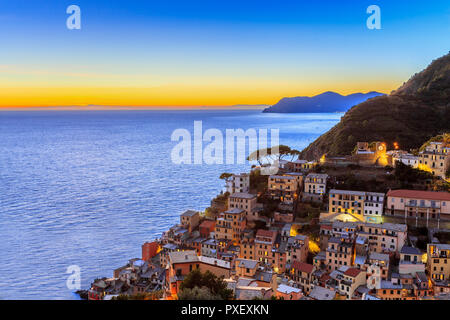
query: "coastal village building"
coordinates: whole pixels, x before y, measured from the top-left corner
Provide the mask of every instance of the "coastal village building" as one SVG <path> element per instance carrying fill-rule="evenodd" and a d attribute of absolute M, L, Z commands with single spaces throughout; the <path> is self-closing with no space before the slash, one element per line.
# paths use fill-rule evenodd
<path fill-rule="evenodd" d="M 215 229 L 215 223 L 217 223 L 213 220 L 204 220 L 199 226 L 199 233 L 201 237 L 205 238 L 209 238 L 212 232 L 213 233 Z"/>
<path fill-rule="evenodd" d="M 297 184 L 299 189 L 303 186 L 304 178 L 304 174 L 301 172 L 286 172 L 288 173 L 284 173 L 283 176 L 289 176 L 293 177 L 297 179 Z"/>
<path fill-rule="evenodd" d="M 322 201 L 323 197 L 326 192 L 326 190 L 328 175 L 326 174 L 311 173 L 306 176 L 304 184 L 304 192 L 302 196 L 302 200 L 305 201 L 318 202 Z"/>
<path fill-rule="evenodd" d="M 412 154 L 408 153 L 404 151 L 393 151 L 392 153 L 391 151 L 392 160 L 392 164 L 395 168 L 398 162 L 399 162 L 405 165 L 412 166 L 410 167 L 417 168 L 419 164 L 419 156 L 416 156 Z"/>
<path fill-rule="evenodd" d="M 286 263 L 292 263 L 295 261 L 302 262 L 306 262 L 308 256 L 309 248 L 309 237 L 305 235 L 297 235 L 292 237 L 288 237 L 285 248 L 286 258 Z"/>
<path fill-rule="evenodd" d="M 186 210 L 180 217 L 181 225 L 187 228 L 188 232 L 190 233 L 199 225 L 200 217 L 199 212 L 192 210 Z"/>
<path fill-rule="evenodd" d="M 235 208 L 224 212 L 220 214 L 216 221 L 215 232 L 215 240 L 230 240 L 237 244 L 241 238 L 246 225 L 245 215 L 245 211 L 242 209 Z"/>
<path fill-rule="evenodd" d="M 201 251 L 201 255 L 204 256 L 213 258 L 217 258 L 218 256 L 218 241 L 214 239 L 209 239 L 207 240 L 202 242 Z"/>
<path fill-rule="evenodd" d="M 269 265 L 273 265 L 275 262 L 275 255 L 272 251 L 275 245 L 276 235 L 277 237 L 277 232 L 273 231 L 264 230 L 260 229 L 256 234 L 255 241 L 254 240 L 255 248 L 255 259 Z"/>
<path fill-rule="evenodd" d="M 376 142 L 372 143 L 364 142 L 357 142 L 354 153 L 350 155 L 339 157 L 329 157 L 325 155 L 320 159 L 321 163 L 338 166 L 346 166 L 352 164 L 363 166 L 374 166 L 383 167 L 392 164 L 392 156 L 387 153 L 387 148 L 386 143 L 382 142 Z"/>
<path fill-rule="evenodd" d="M 354 293 L 359 286 L 365 285 L 366 281 L 366 277 L 364 272 L 356 268 L 348 268 L 342 275 L 339 279 L 340 280 L 338 285 L 339 291 L 341 295 L 345 295 L 347 299 L 351 299 Z"/>
<path fill-rule="evenodd" d="M 326 250 L 326 264 L 329 271 L 333 271 L 343 266 L 353 266 L 354 260 L 354 246 L 352 240 L 341 238 L 333 237 L 328 240 L 328 246 Z"/>
<path fill-rule="evenodd" d="M 248 193 L 250 189 L 250 175 L 246 173 L 242 173 L 240 174 L 234 174 L 230 177 L 226 179 L 226 190 L 229 194 L 240 193 Z"/>
<path fill-rule="evenodd" d="M 381 222 L 381 218 L 383 214 L 384 210 L 384 205 L 385 197 L 384 193 L 365 192 L 365 196 L 363 212 L 364 217 L 366 222 L 373 222 L 377 223 Z"/>
<path fill-rule="evenodd" d="M 254 239 L 250 240 L 247 240 L 241 241 L 240 248 L 240 258 L 247 259 L 256 259 L 256 255 L 255 244 Z"/>
<path fill-rule="evenodd" d="M 248 259 L 236 259 L 235 264 L 236 262 L 236 276 L 241 277 L 255 278 L 255 274 L 256 274 L 260 267 L 260 262 L 256 260 Z"/>
<path fill-rule="evenodd" d="M 383 223 L 384 224 L 366 223 L 358 223 L 358 236 L 368 238 L 368 246 L 369 252 L 388 253 L 398 253 L 406 243 L 407 235 L 407 225 L 403 224 Z"/>
<path fill-rule="evenodd" d="M 212 273 L 218 276 L 223 276 L 227 278 L 230 276 L 231 271 L 231 267 L 229 262 L 217 259 L 197 255 L 196 251 L 186 251 L 182 252 L 173 252 L 169 253 L 169 261 L 166 279 L 171 291 L 172 295 L 177 295 L 181 283 L 189 272 L 198 269 L 202 272 L 210 271 Z"/>
<path fill-rule="evenodd" d="M 284 284 L 280 284 L 277 289 L 276 292 L 275 296 L 280 299 L 287 300 L 300 300 L 303 296 L 302 291 L 301 289 L 290 286 Z"/>
<path fill-rule="evenodd" d="M 329 193 L 329 215 L 336 215 L 340 213 L 349 214 L 349 219 L 357 221 L 365 221 L 377 223 L 381 222 L 381 218 L 383 214 L 384 206 L 384 199 L 385 197 L 383 193 L 366 192 L 362 191 L 340 190 L 332 189 Z"/>
<path fill-rule="evenodd" d="M 422 256 L 423 256 L 422 252 L 418 249 L 413 247 L 407 246 L 403 246 L 400 252 L 399 271 L 400 274 L 408 274 L 415 275 L 419 272 L 425 272 L 425 265 L 422 261 Z"/>
<path fill-rule="evenodd" d="M 229 196 L 228 201 L 228 209 L 232 209 L 236 208 L 244 210 L 247 221 L 251 221 L 255 220 L 259 218 L 257 207 L 257 199 L 256 195 L 251 194 L 247 193 L 234 193 Z"/>
<path fill-rule="evenodd" d="M 450 280 L 450 244 L 427 244 L 427 271 L 433 281 L 437 282 L 442 282 Z"/>
<path fill-rule="evenodd" d="M 368 280 L 371 274 L 370 270 L 376 270 L 376 275 L 382 280 L 387 280 L 389 275 L 390 263 L 390 258 L 388 254 L 384 254 L 375 252 L 370 252 L 369 256 L 365 265 L 360 269 L 366 272 L 366 277 Z"/>
<path fill-rule="evenodd" d="M 402 190 L 389 190 L 387 194 L 387 204 L 386 215 L 402 217 L 406 220 L 411 219 L 417 223 L 419 220 L 428 226 L 430 221 L 437 222 L 439 227 L 440 220 L 450 220 L 450 192 L 440 192 L 400 189 Z"/>
<path fill-rule="evenodd" d="M 345 213 L 352 214 L 358 216 L 362 218 L 364 211 L 365 192 L 357 191 L 342 190 L 338 190 L 332 189 L 329 193 L 329 213 Z"/>
<path fill-rule="evenodd" d="M 271 198 L 276 200 L 280 200 L 283 204 L 292 205 L 296 200 L 298 196 L 298 190 L 299 186 L 297 177 L 291 176 L 271 175 L 268 179 L 268 191 Z"/>
<path fill-rule="evenodd" d="M 307 263 L 298 261 L 294 261 L 291 265 L 290 271 L 287 276 L 296 283 L 302 290 L 305 294 L 309 294 L 312 288 L 313 274 L 316 269 L 315 266 Z"/>
<path fill-rule="evenodd" d="M 307 172 L 313 169 L 317 164 L 318 163 L 314 161 L 310 161 L 300 159 L 293 161 L 283 165 L 286 170 L 290 170 L 294 172 Z"/>
<path fill-rule="evenodd" d="M 141 248 L 142 252 L 142 260 L 147 261 L 156 256 L 160 251 L 161 250 L 160 247 L 159 243 L 156 241 L 152 241 L 154 242 L 145 242 L 142 246 Z"/>
<path fill-rule="evenodd" d="M 441 177 L 443 179 L 447 179 L 445 174 L 450 165 L 450 146 L 444 145 L 444 142 L 431 142 L 424 150 L 419 153 L 419 163 L 418 165 L 419 169 L 430 172 L 437 176 Z"/>
<path fill-rule="evenodd" d="M 355 153 L 352 157 L 352 162 L 365 166 L 370 165 L 381 166 L 385 166 L 393 162 L 392 161 L 387 153 L 387 148 L 386 143 L 382 142 L 375 142 L 372 146 L 367 142 L 358 142 Z"/>

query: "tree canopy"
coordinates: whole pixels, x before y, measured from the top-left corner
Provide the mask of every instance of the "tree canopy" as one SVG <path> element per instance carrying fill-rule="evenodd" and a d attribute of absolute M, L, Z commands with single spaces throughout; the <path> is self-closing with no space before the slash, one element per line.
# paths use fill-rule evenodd
<path fill-rule="evenodd" d="M 247 158 L 248 161 L 257 161 L 261 165 L 263 165 L 264 160 L 268 161 L 268 162 L 276 160 L 281 160 L 289 156 L 293 159 L 300 154 L 300 151 L 293 149 L 288 146 L 284 145 L 280 145 L 273 148 L 265 148 L 257 150 L 251 153 Z"/>
<path fill-rule="evenodd" d="M 227 173 L 225 172 L 220 175 L 220 179 L 227 179 L 233 175 L 231 173 Z"/>
<path fill-rule="evenodd" d="M 204 296 L 208 294 L 215 299 L 224 300 L 228 300 L 232 298 L 233 294 L 232 290 L 227 288 L 227 284 L 223 281 L 223 277 L 218 277 L 212 273 L 208 271 L 204 273 L 197 269 L 190 272 L 186 277 L 180 286 L 180 291 L 177 297 L 181 300 L 201 300 Z"/>

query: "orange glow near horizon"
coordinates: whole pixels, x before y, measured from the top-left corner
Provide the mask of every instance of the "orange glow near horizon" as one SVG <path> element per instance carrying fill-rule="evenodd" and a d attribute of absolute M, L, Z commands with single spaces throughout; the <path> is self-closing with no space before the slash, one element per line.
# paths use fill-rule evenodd
<path fill-rule="evenodd" d="M 166 84 L 158 86 L 101 86 L 101 82 L 96 86 L 57 86 L 59 85 L 42 87 L 28 86 L 17 86 L 0 81 L 0 108 L 57 107 L 108 106 L 113 107 L 168 107 L 186 108 L 203 106 L 224 107 L 239 105 L 248 105 L 255 106 L 276 104 L 282 97 L 309 96 L 316 95 L 326 91 L 334 91 L 344 95 L 359 92 L 379 91 L 389 93 L 395 86 L 395 81 L 390 83 L 380 80 L 356 83 L 336 83 L 331 79 L 322 82 L 317 79 L 308 83 L 297 80 L 277 80 L 237 79 L 212 80 L 208 84 L 204 80 L 192 79 L 192 83 L 188 85 L 186 80 L 176 84 Z"/>

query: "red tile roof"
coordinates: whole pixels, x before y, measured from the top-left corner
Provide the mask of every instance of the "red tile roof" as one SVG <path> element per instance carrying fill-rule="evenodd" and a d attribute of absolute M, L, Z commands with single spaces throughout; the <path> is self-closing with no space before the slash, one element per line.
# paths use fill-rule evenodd
<path fill-rule="evenodd" d="M 345 275 L 352 277 L 355 277 L 359 275 L 360 271 L 359 269 L 353 268 L 349 268 L 348 270 L 344 272 L 344 276 Z"/>
<path fill-rule="evenodd" d="M 260 228 L 257 232 L 256 236 L 266 237 L 271 238 L 275 236 L 276 235 L 274 231 L 265 230 L 261 229 Z"/>
<path fill-rule="evenodd" d="M 215 225 L 215 221 L 210 220 L 207 220 L 203 221 L 200 225 L 200 227 L 211 228 L 213 228 Z"/>
<path fill-rule="evenodd" d="M 430 191 L 410 190 L 401 189 L 399 190 L 392 190 L 388 191 L 387 196 L 396 197 L 411 198 L 416 199 L 437 200 L 450 201 L 450 193 L 448 192 L 438 192 Z"/>
<path fill-rule="evenodd" d="M 325 282 L 329 279 L 331 279 L 331 276 L 328 274 L 323 274 L 320 279 L 321 282 Z"/>
<path fill-rule="evenodd" d="M 292 264 L 292 268 L 296 270 L 298 270 L 302 272 L 311 273 L 313 270 L 313 265 L 297 261 L 294 261 Z"/>

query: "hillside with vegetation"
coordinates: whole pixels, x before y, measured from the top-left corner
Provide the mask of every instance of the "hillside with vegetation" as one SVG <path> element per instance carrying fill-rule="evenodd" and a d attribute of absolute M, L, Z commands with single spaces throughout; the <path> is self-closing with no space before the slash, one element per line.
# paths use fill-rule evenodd
<path fill-rule="evenodd" d="M 450 131 L 450 53 L 432 62 L 424 71 L 415 75 L 398 89 L 387 96 L 379 96 L 366 101 L 353 107 L 343 116 L 338 124 L 317 139 L 301 152 L 300 158 L 311 160 L 320 158 L 324 154 L 331 156 L 347 155 L 351 153 L 358 141 L 383 141 L 388 144 L 388 148 L 392 148 L 393 143 L 397 142 L 401 149 L 407 150 L 414 148 L 418 148 L 432 137 Z"/>
<path fill-rule="evenodd" d="M 345 96 L 331 91 L 329 91 L 312 97 L 302 96 L 304 97 L 298 97 L 282 98 L 279 102 L 272 106 L 263 110 L 264 113 L 309 113 L 344 112 L 348 110 L 352 107 L 371 98 L 385 94 L 377 92 L 359 93 L 350 94 Z"/>

